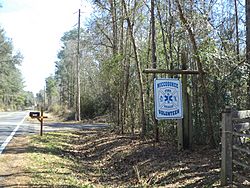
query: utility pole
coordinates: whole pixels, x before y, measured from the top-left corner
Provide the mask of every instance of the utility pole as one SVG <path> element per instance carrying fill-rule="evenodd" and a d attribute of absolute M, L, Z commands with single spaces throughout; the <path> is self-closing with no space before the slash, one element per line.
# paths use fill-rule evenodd
<path fill-rule="evenodd" d="M 80 65 L 79 67 L 80 59 L 80 20 L 81 12 L 79 8 L 78 19 L 78 28 L 77 45 L 77 52 L 76 69 L 76 80 L 77 86 L 76 91 L 77 89 L 76 94 L 76 112 L 75 117 L 76 121 L 81 121 L 80 104 Z"/>
<path fill-rule="evenodd" d="M 43 103 L 44 101 L 43 108 L 44 110 L 46 107 L 46 86 L 44 86 L 44 99 Z"/>

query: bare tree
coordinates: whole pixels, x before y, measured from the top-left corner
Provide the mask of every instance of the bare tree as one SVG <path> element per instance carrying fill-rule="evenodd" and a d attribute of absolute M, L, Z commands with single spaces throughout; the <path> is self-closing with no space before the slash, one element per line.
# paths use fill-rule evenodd
<path fill-rule="evenodd" d="M 246 59 L 248 66 L 249 73 L 248 77 L 248 81 L 247 96 L 248 96 L 247 99 L 247 108 L 250 109 L 250 2 L 247 0 L 245 1 L 246 5 L 245 4 L 246 8 Z"/>
<path fill-rule="evenodd" d="M 130 35 L 133 48 L 133 50 L 135 58 L 136 65 L 137 71 L 138 80 L 139 84 L 140 100 L 141 119 L 142 127 L 142 137 L 144 137 L 146 132 L 146 119 L 145 112 L 144 95 L 143 83 L 141 67 L 138 55 L 136 44 L 133 32 L 133 29 L 126 5 L 125 0 L 122 0 L 124 9 L 124 11 L 126 18 L 128 26 L 129 32 Z"/>
<path fill-rule="evenodd" d="M 151 44 L 152 54 L 151 58 L 152 62 L 152 68 L 155 69 L 157 68 L 157 64 L 156 51 L 156 44 L 155 37 L 156 33 L 155 24 L 155 13 L 154 15 L 155 7 L 155 1 L 153 0 L 151 0 Z M 159 134 L 158 121 L 154 118 L 155 137 L 155 141 L 158 142 L 159 142 Z M 155 76 L 157 75 L 153 74 L 153 79 L 157 77 Z"/>
<path fill-rule="evenodd" d="M 212 148 L 216 146 L 214 136 L 214 132 L 212 123 L 211 118 L 211 114 L 209 106 L 208 93 L 207 85 L 205 76 L 202 63 L 199 55 L 197 43 L 195 37 L 195 35 L 184 14 L 181 6 L 179 0 L 176 0 L 177 5 L 179 12 L 179 16 L 182 23 L 186 29 L 188 33 L 192 46 L 193 47 L 194 57 L 196 61 L 199 73 L 199 77 L 200 77 L 199 81 L 200 81 L 203 99 L 204 107 L 203 105 L 204 110 L 205 120 L 206 127 L 208 128 L 208 142 Z"/>

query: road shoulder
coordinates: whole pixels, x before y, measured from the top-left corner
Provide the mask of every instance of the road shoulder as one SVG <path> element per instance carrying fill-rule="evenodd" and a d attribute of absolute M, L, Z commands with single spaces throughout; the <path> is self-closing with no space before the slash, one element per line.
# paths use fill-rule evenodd
<path fill-rule="evenodd" d="M 25 167 L 27 166 L 28 160 L 26 157 L 27 156 L 29 141 L 30 141 L 28 137 L 26 136 L 17 136 L 19 137 L 14 137 L 8 145 L 5 150 L 0 156 L 0 187 L 22 187 L 28 183 L 29 181 L 29 173 Z"/>

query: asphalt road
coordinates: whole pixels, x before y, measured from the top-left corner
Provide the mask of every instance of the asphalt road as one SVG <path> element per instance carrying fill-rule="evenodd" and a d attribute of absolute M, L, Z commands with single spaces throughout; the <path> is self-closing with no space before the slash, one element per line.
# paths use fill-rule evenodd
<path fill-rule="evenodd" d="M 24 112 L 0 112 L 0 154 L 1 154 L 8 143 L 12 138 L 15 134 L 22 134 L 28 130 L 29 128 L 24 126 L 23 121 L 24 123 L 25 118 L 28 114 L 28 112 L 26 111 Z"/>
<path fill-rule="evenodd" d="M 21 112 L 0 112 L 0 155 L 4 150 L 5 148 L 13 137 L 15 136 L 22 135 L 35 134 L 39 134 L 40 130 L 40 126 L 39 122 L 35 123 L 30 123 L 25 121 L 25 120 L 29 113 L 28 111 L 23 111 Z M 104 124 L 84 124 L 78 123 L 80 124 L 56 123 L 46 123 L 46 119 L 45 118 L 44 126 L 43 128 L 44 132 L 59 131 L 64 130 L 62 131 L 72 130 L 93 129 L 106 128 L 110 125 Z"/>

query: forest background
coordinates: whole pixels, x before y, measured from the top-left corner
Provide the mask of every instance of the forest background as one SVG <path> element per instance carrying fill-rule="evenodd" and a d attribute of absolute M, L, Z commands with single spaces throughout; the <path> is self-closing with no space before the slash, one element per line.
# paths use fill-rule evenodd
<path fill-rule="evenodd" d="M 163 1 L 145 0 L 93 0 L 92 4 L 94 9 L 91 18 L 85 26 L 65 32 L 61 39 L 63 45 L 58 54 L 58 59 L 55 63 L 56 69 L 55 73 L 46 79 L 46 88 L 36 95 L 39 105 L 45 104 L 47 109 L 59 113 L 69 113 L 69 118 L 73 119 L 80 108 L 80 119 L 93 119 L 94 117 L 106 115 L 107 119 L 115 125 L 115 130 L 121 133 L 129 133 L 134 134 L 137 130 L 144 136 L 155 137 L 156 140 L 171 138 L 176 138 L 176 121 L 155 121 L 154 116 L 153 91 L 153 77 L 168 77 L 181 78 L 181 75 L 171 75 L 163 74 L 151 75 L 143 73 L 144 69 L 151 68 L 177 70 L 187 69 L 199 71 L 199 75 L 188 75 L 188 92 L 190 96 L 192 109 L 193 139 L 195 143 L 200 144 L 219 145 L 221 114 L 226 105 L 230 105 L 237 109 L 249 109 L 250 103 L 249 87 L 250 83 L 249 64 L 247 56 L 248 46 L 247 33 L 248 19 L 247 21 L 248 5 L 245 0 L 203 0 L 199 1 L 191 0 L 167 0 Z M 1 30 L 0 75 L 0 98 L 3 108 L 17 108 L 24 105 L 29 106 L 32 97 L 30 93 L 23 92 L 20 72 L 16 68 L 21 61 L 21 54 L 13 54 L 11 42 L 3 35 L 5 31 Z M 80 98 L 80 103 L 77 102 L 78 94 Z"/>

